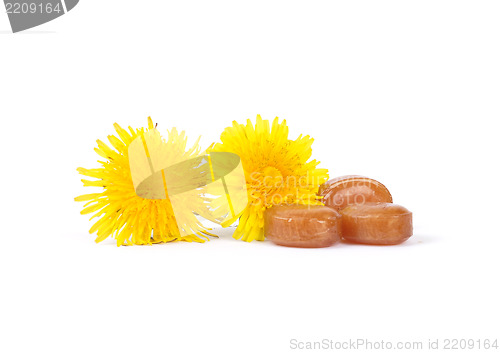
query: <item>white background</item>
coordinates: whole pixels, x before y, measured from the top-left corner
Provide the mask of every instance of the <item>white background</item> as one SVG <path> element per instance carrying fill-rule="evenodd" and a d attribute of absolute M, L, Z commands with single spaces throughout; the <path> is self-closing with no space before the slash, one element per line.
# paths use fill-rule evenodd
<path fill-rule="evenodd" d="M 83 0 L 72 11 L 58 19 L 23 33 L 11 34 L 6 14 L 0 13 L 1 224 L 0 259 L 0 352 L 290 352 L 290 339 L 305 341 L 328 339 L 339 341 L 362 338 L 392 342 L 450 338 L 499 339 L 499 256 L 498 120 L 500 116 L 500 1 L 153 1 Z M 414 211 L 414 237 L 401 246 L 375 247 L 340 244 L 330 248 L 305 250 L 279 247 L 267 242 L 244 243 L 231 238 L 231 229 L 217 231 L 222 237 L 203 244 L 180 243 L 117 248 L 112 240 L 97 245 L 88 231 L 91 225 L 73 198 L 85 192 L 75 168 L 96 166 L 95 141 L 113 133 L 112 123 L 142 127 L 150 114 L 160 130 L 175 127 L 186 130 L 193 141 L 200 133 L 205 148 L 234 120 L 254 119 L 257 113 L 268 119 L 286 118 L 292 139 L 302 133 L 314 136 L 313 154 L 332 175 L 361 174 L 380 180 L 390 189 L 396 202 Z"/>

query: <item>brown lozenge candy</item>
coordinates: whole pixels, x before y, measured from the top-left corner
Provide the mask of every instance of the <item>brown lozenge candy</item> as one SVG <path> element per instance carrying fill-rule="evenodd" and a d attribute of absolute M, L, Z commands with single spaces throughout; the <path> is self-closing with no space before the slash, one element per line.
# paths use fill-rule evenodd
<path fill-rule="evenodd" d="M 400 244 L 413 235 L 412 217 L 412 213 L 403 206 L 390 203 L 371 203 L 373 204 L 355 205 L 348 206 L 341 210 L 342 220 L 342 236 L 345 240 L 356 243 L 379 245 L 393 245 Z"/>
<path fill-rule="evenodd" d="M 334 209 L 324 206 L 290 205 L 275 206 L 265 211 L 265 234 L 267 238 L 277 245 L 305 248 L 316 248 L 327 247 L 332 245 L 340 240 L 340 224 L 341 218 L 339 213 Z"/>
<path fill-rule="evenodd" d="M 392 197 L 388 189 L 381 183 L 373 179 L 357 175 L 348 175 L 331 179 L 320 186 L 318 194 L 323 197 L 323 201 L 326 206 L 339 210 L 349 205 L 359 205 L 372 202 L 381 202 L 392 203 Z"/>

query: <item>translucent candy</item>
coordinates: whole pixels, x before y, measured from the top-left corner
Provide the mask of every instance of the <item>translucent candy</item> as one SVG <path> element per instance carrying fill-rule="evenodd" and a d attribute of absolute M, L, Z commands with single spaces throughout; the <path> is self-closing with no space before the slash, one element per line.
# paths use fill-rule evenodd
<path fill-rule="evenodd" d="M 372 202 L 383 202 L 392 203 L 392 196 L 386 187 L 378 181 L 363 176 L 353 175 L 348 175 L 331 179 L 320 186 L 318 195 L 323 196 L 323 201 L 325 205 L 333 208 L 339 210 L 349 205 L 359 205 Z"/>
<path fill-rule="evenodd" d="M 334 209 L 324 206 L 288 205 L 274 206 L 265 212 L 265 234 L 267 238 L 276 244 L 284 246 L 307 248 L 314 248 L 327 247 L 332 245 L 340 240 L 340 214 Z"/>
<path fill-rule="evenodd" d="M 413 232 L 412 219 L 412 213 L 403 206 L 390 203 L 371 203 L 373 204 L 355 205 L 348 206 L 341 210 L 342 220 L 342 236 L 345 240 L 356 243 L 379 245 L 393 245 L 401 243 L 405 241 L 412 236 Z"/>

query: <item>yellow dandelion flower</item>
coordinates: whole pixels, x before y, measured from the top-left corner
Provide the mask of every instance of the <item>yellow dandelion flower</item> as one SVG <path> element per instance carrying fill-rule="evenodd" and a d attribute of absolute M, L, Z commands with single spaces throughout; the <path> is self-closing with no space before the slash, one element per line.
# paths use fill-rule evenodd
<path fill-rule="evenodd" d="M 322 204 L 319 200 L 317 193 L 319 186 L 329 178 L 327 169 L 316 168 L 319 162 L 315 160 L 311 160 L 313 139 L 308 136 L 300 136 L 295 140 L 288 139 L 288 128 L 284 119 L 280 124 L 276 116 L 270 128 L 270 122 L 257 115 L 255 127 L 249 119 L 246 126 L 234 121 L 231 127 L 227 127 L 221 135 L 221 142 L 213 146 L 213 151 L 231 152 L 240 156 L 244 168 L 249 196 L 249 203 L 242 213 L 238 226 L 232 237 L 246 241 L 264 240 L 264 211 L 274 205 L 281 204 L 302 204 L 309 205 Z"/>
<path fill-rule="evenodd" d="M 97 234 L 96 242 L 100 242 L 111 236 L 115 238 L 118 246 L 135 244 L 139 245 L 174 241 L 178 240 L 187 241 L 204 242 L 205 234 L 210 235 L 191 211 L 201 208 L 204 200 L 198 197 L 187 198 L 182 204 L 185 209 L 182 225 L 178 225 L 169 199 L 147 199 L 138 196 L 134 187 L 129 162 L 128 148 L 136 138 L 143 138 L 146 132 L 155 130 L 152 120 L 148 117 L 148 129 L 134 129 L 129 126 L 128 131 L 122 128 L 117 123 L 113 124 L 118 136 L 111 135 L 107 137 L 113 149 L 98 139 L 95 152 L 106 160 L 97 162 L 102 166 L 92 169 L 77 168 L 77 171 L 81 174 L 98 180 L 90 180 L 82 179 L 83 185 L 102 188 L 101 192 L 88 194 L 76 197 L 74 201 L 87 201 L 81 214 L 87 214 L 94 213 L 90 219 L 98 218 L 88 232 Z M 172 163 L 200 155 L 200 149 L 197 140 L 192 148 L 186 150 L 187 137 L 174 128 L 169 132 L 167 140 L 161 139 L 164 149 L 169 154 L 165 157 Z M 183 235 L 178 230 L 182 227 Z"/>

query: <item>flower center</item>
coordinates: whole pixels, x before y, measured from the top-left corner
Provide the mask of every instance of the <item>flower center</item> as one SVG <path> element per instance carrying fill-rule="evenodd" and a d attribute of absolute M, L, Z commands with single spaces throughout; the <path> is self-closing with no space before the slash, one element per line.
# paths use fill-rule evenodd
<path fill-rule="evenodd" d="M 262 170 L 263 180 L 263 185 L 268 191 L 279 188 L 284 185 L 283 184 L 283 177 L 280 171 L 276 168 L 271 166 L 267 166 Z"/>

